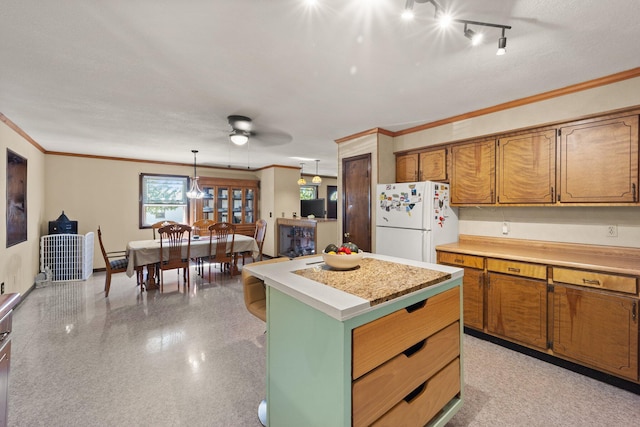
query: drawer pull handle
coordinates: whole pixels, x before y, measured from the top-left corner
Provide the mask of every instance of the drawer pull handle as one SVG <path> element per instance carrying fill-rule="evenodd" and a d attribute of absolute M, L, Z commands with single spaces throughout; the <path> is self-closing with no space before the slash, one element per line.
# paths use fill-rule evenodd
<path fill-rule="evenodd" d="M 410 357 L 414 354 L 421 350 L 425 345 L 427 340 L 425 339 L 403 351 L 403 353 L 406 357 Z"/>
<path fill-rule="evenodd" d="M 508 271 L 511 272 L 520 273 L 520 269 L 518 268 L 512 267 L 508 267 Z"/>
<path fill-rule="evenodd" d="M 424 390 L 426 386 L 426 382 L 419 386 L 407 395 L 403 400 L 408 403 L 411 403 L 411 401 L 418 397 Z"/>
<path fill-rule="evenodd" d="M 602 285 L 599 280 L 592 280 L 583 278 L 583 283 L 587 285 L 602 286 Z"/>
<path fill-rule="evenodd" d="M 464 259 L 454 259 L 454 261 L 455 263 L 464 264 Z"/>
<path fill-rule="evenodd" d="M 427 300 L 423 300 L 408 306 L 404 309 L 409 313 L 411 313 L 418 310 L 422 308 L 426 305 Z"/>

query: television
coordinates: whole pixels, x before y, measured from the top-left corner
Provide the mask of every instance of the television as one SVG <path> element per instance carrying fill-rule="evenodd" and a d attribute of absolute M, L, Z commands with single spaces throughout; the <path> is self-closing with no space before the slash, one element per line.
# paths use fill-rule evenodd
<path fill-rule="evenodd" d="M 325 199 L 323 198 L 315 199 L 301 200 L 301 217 L 304 218 L 308 217 L 309 215 L 313 215 L 317 218 L 324 218 L 325 214 Z"/>

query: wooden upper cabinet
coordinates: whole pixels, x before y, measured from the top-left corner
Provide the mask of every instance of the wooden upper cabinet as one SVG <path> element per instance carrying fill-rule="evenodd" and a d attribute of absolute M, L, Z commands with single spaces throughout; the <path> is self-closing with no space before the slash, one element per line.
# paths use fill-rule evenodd
<path fill-rule="evenodd" d="M 537 132 L 501 138 L 498 140 L 497 157 L 497 177 L 498 197 L 497 202 L 501 204 L 526 204 L 555 203 L 556 155 L 556 130 L 552 129 L 542 132 Z"/>
<path fill-rule="evenodd" d="M 604 120 L 585 120 L 559 129 L 559 194 L 558 201 L 562 203 L 631 203 L 638 201 L 638 115 L 634 115 Z"/>
<path fill-rule="evenodd" d="M 447 181 L 447 148 L 440 148 L 424 152 L 419 154 L 419 172 L 420 170 L 419 179 L 421 181 Z"/>
<path fill-rule="evenodd" d="M 419 177 L 418 175 L 419 167 L 419 156 L 416 152 L 411 154 L 406 154 L 400 155 L 396 157 L 396 182 L 411 182 L 418 181 Z"/>
<path fill-rule="evenodd" d="M 470 204 L 474 205 L 495 203 L 495 139 L 481 141 L 451 146 L 451 174 L 450 178 L 451 190 L 451 205 L 458 205 Z"/>

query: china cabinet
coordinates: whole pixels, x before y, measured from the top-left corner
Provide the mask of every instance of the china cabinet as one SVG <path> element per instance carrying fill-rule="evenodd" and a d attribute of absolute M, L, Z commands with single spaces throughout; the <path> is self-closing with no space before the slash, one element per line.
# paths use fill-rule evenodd
<path fill-rule="evenodd" d="M 236 233 L 253 236 L 255 228 L 255 223 L 258 218 L 258 193 L 259 181 L 207 178 L 199 178 L 200 186 L 205 195 L 202 199 L 197 199 L 195 203 L 195 214 L 193 220 L 210 219 L 216 222 L 229 222 L 236 225 Z"/>

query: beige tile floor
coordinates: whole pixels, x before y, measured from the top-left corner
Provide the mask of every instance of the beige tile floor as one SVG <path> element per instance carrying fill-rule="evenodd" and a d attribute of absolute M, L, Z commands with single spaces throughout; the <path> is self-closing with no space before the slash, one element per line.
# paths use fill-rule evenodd
<path fill-rule="evenodd" d="M 202 280 L 193 271 L 191 292 L 178 291 L 174 283 L 175 273 L 168 272 L 163 295 L 156 291 L 140 293 L 134 279 L 122 274 L 114 275 L 109 298 L 103 298 L 104 273 L 96 273 L 88 281 L 52 284 L 33 290 L 15 312 L 9 398 L 9 426 L 260 426 L 256 414 L 257 405 L 264 395 L 265 355 L 265 325 L 245 311 L 239 275 L 232 279 L 217 273 L 212 284 Z M 449 426 L 635 426 L 640 418 L 640 396 L 470 336 L 464 336 L 466 402 Z"/>

